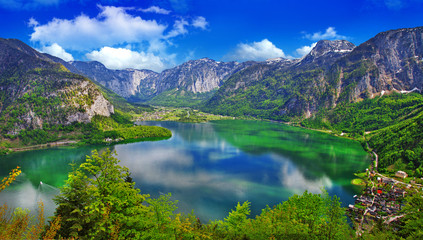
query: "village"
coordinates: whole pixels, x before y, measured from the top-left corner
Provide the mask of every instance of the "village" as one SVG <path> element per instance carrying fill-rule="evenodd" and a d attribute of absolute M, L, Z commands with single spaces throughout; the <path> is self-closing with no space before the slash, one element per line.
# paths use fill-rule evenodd
<path fill-rule="evenodd" d="M 421 190 L 423 185 L 417 184 L 412 180 L 409 184 L 396 179 L 403 180 L 409 176 L 403 171 L 397 171 L 395 174 L 395 178 L 386 177 L 372 170 L 367 169 L 366 172 L 368 180 L 361 196 L 354 195 L 355 203 L 348 206 L 347 212 L 353 222 L 354 221 L 357 225 L 357 230 L 359 231 L 370 226 L 376 221 L 380 221 L 384 224 L 389 224 L 394 223 L 402 217 L 403 217 L 401 210 L 405 205 L 405 198 L 409 195 Z"/>

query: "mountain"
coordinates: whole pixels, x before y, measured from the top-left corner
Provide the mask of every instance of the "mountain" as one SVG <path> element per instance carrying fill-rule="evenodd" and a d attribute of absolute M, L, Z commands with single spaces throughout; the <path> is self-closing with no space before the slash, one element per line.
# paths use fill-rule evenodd
<path fill-rule="evenodd" d="M 132 96 L 137 94 L 140 90 L 140 88 L 153 88 L 151 80 L 157 78 L 158 74 L 152 71 L 148 70 L 137 70 L 133 69 L 119 70 L 112 70 L 107 68 L 99 62 L 94 61 L 90 62 L 74 61 L 68 63 L 78 71 L 78 72 L 91 79 L 110 89 L 124 98 L 128 98 Z"/>
<path fill-rule="evenodd" d="M 107 69 L 104 65 L 98 62 L 81 62 L 79 61 L 69 62 L 75 73 L 80 73 L 89 78 L 101 84 L 127 99 L 144 102 L 148 101 L 153 104 L 169 102 L 170 106 L 176 96 L 184 99 L 184 102 L 194 101 L 205 94 L 211 93 L 215 90 L 231 75 L 253 64 L 253 62 L 238 63 L 236 62 L 219 62 L 206 58 L 201 59 L 189 61 L 171 69 L 166 70 L 161 73 L 157 73 L 149 70 L 138 70 L 134 69 L 116 70 Z"/>
<path fill-rule="evenodd" d="M 334 87 L 335 92 L 333 101 L 335 105 L 344 102 L 354 102 L 366 98 L 370 98 L 395 91 L 397 92 L 414 90 L 412 89 L 416 88 L 420 91 L 423 86 L 423 27 L 400 29 L 379 33 L 373 38 L 367 41 L 356 48 L 349 54 L 334 64 L 328 77 L 330 85 Z"/>
<path fill-rule="evenodd" d="M 348 41 L 344 40 L 336 40 L 332 41 L 326 40 L 320 40 L 312 50 L 309 54 L 308 54 L 299 62 L 298 67 L 303 67 L 308 65 L 309 68 L 318 67 L 324 68 L 332 65 L 336 60 L 350 52 L 355 48 L 355 45 Z"/>
<path fill-rule="evenodd" d="M 114 107 L 104 97 L 95 84 L 88 79 L 79 75 L 72 73 L 61 64 L 52 61 L 50 57 L 35 50 L 18 40 L 12 39 L 0 39 L 0 118 L 1 134 L 17 135 L 22 129 L 38 129 L 49 125 L 60 124 L 67 125 L 73 122 L 90 122 L 94 115 L 109 116 L 114 113 Z"/>
<path fill-rule="evenodd" d="M 251 116 L 270 119 L 288 121 L 293 117 L 304 115 L 308 116 L 317 110 L 320 106 L 326 104 L 321 99 L 327 87 L 328 83 L 325 79 L 325 75 L 332 63 L 344 56 L 355 47 L 353 44 L 346 41 L 319 41 L 314 48 L 308 55 L 301 59 L 272 62 L 258 63 L 235 74 L 226 81 L 211 99 L 206 102 L 203 109 L 210 112 L 221 114 L 239 116 Z"/>
<path fill-rule="evenodd" d="M 423 53 L 423 27 L 418 28 L 391 30 L 378 35 L 357 47 L 345 40 L 327 41 L 319 41 L 309 54 L 293 63 L 279 68 L 264 64 L 256 64 L 230 77 L 220 88 L 212 98 L 206 102 L 203 109 L 212 113 L 240 116 L 248 115 L 256 117 L 287 121 L 297 118 L 308 118 L 322 109 L 332 108 L 339 104 L 359 101 L 366 98 L 370 98 L 394 91 L 403 92 L 422 89 Z"/>

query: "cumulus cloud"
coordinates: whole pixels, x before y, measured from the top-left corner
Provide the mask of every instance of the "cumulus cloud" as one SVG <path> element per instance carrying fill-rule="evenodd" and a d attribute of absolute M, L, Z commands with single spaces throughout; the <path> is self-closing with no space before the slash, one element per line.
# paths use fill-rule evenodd
<path fill-rule="evenodd" d="M 167 53 L 167 48 L 173 45 L 173 38 L 178 36 L 187 34 L 191 28 L 196 28 L 205 29 L 208 24 L 204 17 L 198 17 L 190 21 L 181 16 L 172 16 L 166 17 L 167 23 L 164 20 L 159 22 L 154 19 L 146 19 L 135 14 L 141 11 L 164 14 L 169 14 L 171 11 L 154 6 L 142 10 L 131 8 L 98 5 L 99 13 L 96 17 L 88 16 L 82 13 L 78 16 L 71 19 L 61 19 L 55 18 L 46 23 L 40 23 L 34 18 L 29 19 L 28 24 L 33 30 L 31 37 L 31 41 L 41 49 L 50 47 L 56 44 L 62 48 L 64 52 L 71 52 L 80 56 L 84 54 L 91 59 L 99 61 L 108 67 L 115 69 L 128 68 L 136 68 L 151 69 L 157 71 L 163 70 L 164 66 L 169 67 L 175 62 L 176 55 Z M 137 53 L 127 49 L 137 49 Z M 121 55 L 111 55 L 113 52 Z M 106 58 L 106 57 L 115 58 L 112 60 Z"/>
<path fill-rule="evenodd" d="M 282 49 L 277 48 L 274 44 L 267 39 L 263 39 L 262 41 L 249 44 L 242 43 L 238 45 L 235 51 L 227 56 L 225 57 L 229 60 L 246 61 L 250 60 L 261 61 L 271 58 L 286 57 Z"/>
<path fill-rule="evenodd" d="M 91 60 L 98 61 L 104 64 L 107 68 L 114 69 L 123 69 L 127 68 L 142 69 L 150 69 L 154 71 L 159 72 L 165 69 L 166 65 L 159 56 L 157 56 L 152 53 L 147 53 L 142 51 L 138 52 L 123 48 L 118 48 L 104 47 L 97 51 L 93 51 L 86 54 L 86 57 Z"/>
<path fill-rule="evenodd" d="M 311 34 L 305 34 L 304 37 L 313 41 L 324 40 L 328 40 L 343 39 L 347 39 L 348 37 L 341 35 L 337 34 L 337 33 L 334 27 L 328 27 L 324 33 L 320 32 L 318 32 Z"/>
<path fill-rule="evenodd" d="M 66 61 L 72 61 L 74 60 L 73 56 L 69 53 L 68 53 L 60 46 L 56 43 L 55 43 L 50 46 L 44 46 L 41 50 L 41 52 L 47 53 L 53 56 L 58 57 Z"/>
<path fill-rule="evenodd" d="M 205 30 L 208 24 L 208 23 L 204 17 L 200 16 L 196 18 L 195 18 L 192 23 L 192 26 L 203 29 L 204 30 Z"/>
<path fill-rule="evenodd" d="M 300 56 L 304 56 L 306 55 L 316 46 L 317 42 L 313 43 L 309 46 L 304 46 L 300 48 L 296 49 L 296 53 Z"/>
<path fill-rule="evenodd" d="M 101 12 L 96 18 L 91 18 L 83 14 L 71 20 L 60 19 L 55 18 L 46 24 L 34 26 L 34 31 L 31 35 L 31 41 L 35 41 L 45 45 L 56 43 L 66 49 L 81 51 L 90 50 L 99 46 L 108 46 L 132 42 L 148 41 L 154 39 L 160 38 L 167 26 L 156 22 L 155 20 L 145 20 L 138 16 L 133 16 L 127 13 L 124 8 L 109 6 L 100 6 Z"/>
<path fill-rule="evenodd" d="M 154 13 L 168 15 L 171 11 L 164 9 L 161 8 L 156 6 L 151 6 L 151 7 L 144 9 L 139 9 L 140 11 L 148 13 Z"/>

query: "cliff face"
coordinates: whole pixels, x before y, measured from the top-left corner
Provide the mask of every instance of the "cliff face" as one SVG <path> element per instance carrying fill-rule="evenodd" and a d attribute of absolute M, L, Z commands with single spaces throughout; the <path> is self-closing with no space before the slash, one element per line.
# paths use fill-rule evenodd
<path fill-rule="evenodd" d="M 118 94 L 128 99 L 146 101 L 167 91 L 173 90 L 177 91 L 182 90 L 186 92 L 193 93 L 193 97 L 199 93 L 206 93 L 215 90 L 230 76 L 234 73 L 243 69 L 253 64 L 252 62 L 242 63 L 231 62 L 227 63 L 221 62 L 217 62 L 210 59 L 204 58 L 202 59 L 189 61 L 171 69 L 166 70 L 161 73 L 156 73 L 152 71 L 146 70 L 127 69 L 123 70 L 112 70 L 108 69 L 99 62 L 79 62 L 77 61 L 68 63 L 80 73 L 112 90 Z"/>
<path fill-rule="evenodd" d="M 405 92 L 410 91 L 421 91 L 423 83 L 423 26 L 418 28 L 394 30 L 381 33 L 357 47 L 345 40 L 327 41 L 319 41 L 313 50 L 306 56 L 299 60 L 293 60 L 291 64 L 286 64 L 281 67 L 277 67 L 271 62 L 267 67 L 256 65 L 250 67 L 229 78 L 205 105 L 205 110 L 217 113 L 235 115 L 249 115 L 285 121 L 298 117 L 309 117 L 323 108 L 331 108 L 339 104 L 382 95 L 391 91 Z"/>
<path fill-rule="evenodd" d="M 76 74 L 70 73 L 63 65 L 53 62 L 49 57 L 36 51 L 18 40 L 14 40 L 0 39 L 0 122 L 2 133 L 12 134 L 16 134 L 23 129 L 33 129 L 42 128 L 46 124 L 69 124 L 73 122 L 90 122 L 91 118 L 96 115 L 109 116 L 114 112 L 114 107 L 103 96 L 96 86 L 88 79 Z"/>
<path fill-rule="evenodd" d="M 253 63 L 221 62 L 217 62 L 207 58 L 189 61 L 171 69 L 163 71 L 160 75 L 157 81 L 157 89 L 159 93 L 174 88 L 181 88 L 190 92 L 197 93 L 202 93 L 209 92 L 218 88 L 223 82 L 225 80 L 234 73 L 239 71 L 252 64 Z"/>
<path fill-rule="evenodd" d="M 333 66 L 332 73 L 334 77 L 330 83 L 336 86 L 338 94 L 336 102 L 349 101 L 356 101 L 363 98 L 379 96 L 384 92 L 396 91 L 400 92 L 410 91 L 416 88 L 421 91 L 423 84 L 423 26 L 418 28 L 394 30 L 381 33 L 356 48 Z"/>
<path fill-rule="evenodd" d="M 348 41 L 344 40 L 336 40 L 332 41 L 326 40 L 320 40 L 316 45 L 309 54 L 307 54 L 304 58 L 300 60 L 297 66 L 303 70 L 306 68 L 326 68 L 330 67 L 333 63 L 341 57 L 346 55 L 350 53 L 355 47 L 355 45 Z"/>
<path fill-rule="evenodd" d="M 78 72 L 87 77 L 110 89 L 116 93 L 123 97 L 128 98 L 140 92 L 140 89 L 150 89 L 154 90 L 155 79 L 158 77 L 158 74 L 152 71 L 148 70 L 136 70 L 132 69 L 120 70 L 112 70 L 108 69 L 102 64 L 98 62 L 88 62 L 75 61 L 68 63 L 78 70 Z"/>

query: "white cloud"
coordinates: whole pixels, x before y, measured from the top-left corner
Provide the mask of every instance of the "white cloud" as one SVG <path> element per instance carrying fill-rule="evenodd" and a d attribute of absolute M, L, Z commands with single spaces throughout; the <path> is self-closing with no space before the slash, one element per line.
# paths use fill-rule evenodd
<path fill-rule="evenodd" d="M 28 22 L 28 26 L 31 27 L 35 27 L 39 25 L 39 22 L 35 20 L 35 19 L 31 17 Z"/>
<path fill-rule="evenodd" d="M 159 72 L 163 70 L 167 67 L 160 57 L 155 55 L 152 53 L 138 52 L 123 48 L 118 48 L 104 47 L 97 51 L 93 51 L 86 54 L 87 58 L 91 60 L 98 61 L 104 64 L 107 68 L 114 69 L 123 69 L 127 68 L 142 69 L 150 69 L 154 71 Z"/>
<path fill-rule="evenodd" d="M 58 57 L 66 61 L 72 61 L 74 60 L 73 56 L 69 53 L 68 53 L 60 46 L 56 43 L 55 43 L 50 46 L 44 46 L 41 50 L 42 52 L 47 53 L 53 56 Z"/>
<path fill-rule="evenodd" d="M 181 35 L 188 33 L 188 30 L 184 27 L 189 25 L 189 24 L 186 20 L 182 19 L 179 19 L 181 20 L 176 20 L 173 26 L 173 29 L 167 34 L 166 38 L 171 38 L 176 36 Z"/>
<path fill-rule="evenodd" d="M 69 52 L 78 52 L 78 55 L 84 55 L 93 60 L 99 61 L 108 67 L 115 69 L 126 68 L 136 68 L 151 69 L 157 71 L 161 71 L 165 67 L 172 67 L 175 62 L 176 54 L 168 54 L 167 47 L 174 45 L 173 38 L 177 36 L 188 34 L 190 29 L 195 27 L 205 29 L 208 24 L 204 17 L 198 17 L 191 23 L 180 16 L 170 16 L 166 18 L 169 24 L 162 20 L 160 22 L 153 19 L 146 20 L 137 15 L 140 9 L 98 5 L 99 13 L 97 16 L 93 17 L 82 14 L 71 19 L 61 19 L 55 18 L 44 24 L 38 23 L 36 19 L 32 18 L 28 20 L 28 25 L 34 29 L 31 35 L 31 41 L 42 48 L 52 46 L 56 44 Z M 165 14 L 169 11 L 154 6 L 141 11 Z M 137 53 L 127 49 L 137 49 Z M 116 56 L 112 55 L 113 49 L 115 54 L 121 54 Z M 110 57 L 114 59 L 106 59 Z"/>
<path fill-rule="evenodd" d="M 171 11 L 164 9 L 161 8 L 156 6 L 151 6 L 151 7 L 144 9 L 139 9 L 140 11 L 148 13 L 154 13 L 168 15 Z"/>
<path fill-rule="evenodd" d="M 34 26 L 34 31 L 31 36 L 31 41 L 35 41 L 45 45 L 56 43 L 66 49 L 81 51 L 88 50 L 102 46 L 109 46 L 133 42 L 141 42 L 161 38 L 163 33 L 167 26 L 156 22 L 155 20 L 145 20 L 138 16 L 133 16 L 127 13 L 126 9 L 117 7 L 107 6 L 99 6 L 102 12 L 95 18 L 91 18 L 83 14 L 71 20 L 61 19 L 55 18 L 46 24 L 42 25 Z"/>
<path fill-rule="evenodd" d="M 324 40 L 328 40 L 343 39 L 347 39 L 348 37 L 341 35 L 337 34 L 337 33 L 334 27 L 328 27 L 324 33 L 320 32 L 318 32 L 311 34 L 305 34 L 305 36 L 304 37 L 313 41 Z"/>
<path fill-rule="evenodd" d="M 300 48 L 296 49 L 297 54 L 300 56 L 304 56 L 306 55 L 316 46 L 317 42 L 313 43 L 309 46 L 304 46 Z"/>
<path fill-rule="evenodd" d="M 254 42 L 250 44 L 246 44 L 242 43 L 237 45 L 235 52 L 225 57 L 230 60 L 246 61 L 251 60 L 262 61 L 271 58 L 286 57 L 283 51 L 275 46 L 274 44 L 267 39 L 263 39 L 262 41 L 258 42 Z"/>
<path fill-rule="evenodd" d="M 195 18 L 192 23 L 192 26 L 203 29 L 204 30 L 205 30 L 208 24 L 208 23 L 204 17 L 200 16 L 196 18 Z"/>

